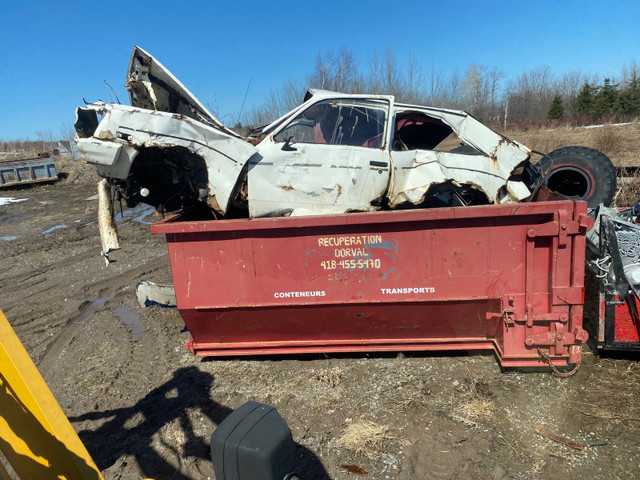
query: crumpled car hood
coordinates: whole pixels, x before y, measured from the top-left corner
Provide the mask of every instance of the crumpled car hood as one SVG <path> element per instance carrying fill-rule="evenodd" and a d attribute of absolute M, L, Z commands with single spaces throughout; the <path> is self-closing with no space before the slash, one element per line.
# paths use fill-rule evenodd
<path fill-rule="evenodd" d="M 152 110 L 161 111 L 183 115 L 210 125 L 236 136 L 239 136 L 225 127 L 220 122 L 172 73 L 151 55 L 135 45 L 128 65 L 126 86 L 129 92 L 131 106 Z"/>

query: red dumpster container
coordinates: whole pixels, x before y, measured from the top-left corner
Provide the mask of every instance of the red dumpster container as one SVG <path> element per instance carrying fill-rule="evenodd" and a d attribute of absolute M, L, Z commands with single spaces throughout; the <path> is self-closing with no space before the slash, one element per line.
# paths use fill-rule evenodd
<path fill-rule="evenodd" d="M 211 356 L 324 352 L 494 349 L 502 366 L 531 366 L 579 364 L 582 344 L 588 337 L 582 326 L 584 292 L 585 232 L 592 224 L 583 201 L 548 202 L 319 216 L 211 221 L 189 221 L 175 215 L 152 225 L 152 233 L 166 234 L 179 310 L 193 338 L 186 346 L 196 355 Z"/>

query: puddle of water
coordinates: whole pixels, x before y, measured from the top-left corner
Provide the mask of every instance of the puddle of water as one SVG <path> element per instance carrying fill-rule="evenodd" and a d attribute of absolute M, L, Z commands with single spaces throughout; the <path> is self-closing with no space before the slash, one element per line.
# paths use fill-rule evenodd
<path fill-rule="evenodd" d="M 127 326 L 131 329 L 132 337 L 141 337 L 146 335 L 146 331 L 144 326 L 140 319 L 140 315 L 139 312 L 130 308 L 125 306 L 120 307 L 116 308 L 115 313 L 118 318 Z"/>
<path fill-rule="evenodd" d="M 13 236 L 7 236 L 3 237 L 0 237 L 0 240 L 5 241 L 12 241 L 18 238 L 19 237 Z"/>
<path fill-rule="evenodd" d="M 48 234 L 56 230 L 61 229 L 68 228 L 67 225 L 57 225 L 55 226 L 50 228 L 40 233 L 44 234 Z"/>
<path fill-rule="evenodd" d="M 95 310 L 103 305 L 109 300 L 109 296 L 106 296 L 99 299 L 94 300 L 89 308 L 85 313 L 83 317 L 83 318 L 87 318 L 88 317 L 95 312 Z"/>
<path fill-rule="evenodd" d="M 105 296 L 101 298 L 94 301 L 91 305 L 94 309 L 99 307 L 103 305 L 109 300 L 109 296 Z"/>
<path fill-rule="evenodd" d="M 28 198 L 18 199 L 11 197 L 0 197 L 0 206 L 9 204 L 10 203 L 16 203 L 28 200 Z"/>
<path fill-rule="evenodd" d="M 104 297 L 94 300 L 83 315 L 75 320 L 73 323 L 79 323 L 81 322 L 93 314 L 96 310 L 98 308 L 105 304 L 109 300 L 110 296 L 104 296 Z"/>
<path fill-rule="evenodd" d="M 126 220 L 132 220 L 144 224 L 150 225 L 154 222 L 150 222 L 143 219 L 155 211 L 155 208 L 151 206 L 143 204 L 139 204 L 134 208 L 125 210 L 116 214 L 115 219 L 116 223 L 120 223 Z"/>

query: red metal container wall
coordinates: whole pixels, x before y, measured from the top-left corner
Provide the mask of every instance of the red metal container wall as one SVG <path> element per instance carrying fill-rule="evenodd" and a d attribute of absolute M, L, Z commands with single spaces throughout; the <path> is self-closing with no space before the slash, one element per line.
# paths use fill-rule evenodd
<path fill-rule="evenodd" d="M 582 328 L 585 239 L 584 234 L 590 223 L 584 202 L 565 201 L 474 207 L 349 214 L 344 215 L 216 221 L 184 221 L 172 216 L 152 226 L 153 233 L 166 233 L 179 309 L 193 338 L 190 347 L 197 355 L 241 355 L 246 354 L 372 350 L 495 349 L 503 366 L 541 366 L 540 347 L 558 364 L 579 361 L 581 342 L 587 339 Z"/>

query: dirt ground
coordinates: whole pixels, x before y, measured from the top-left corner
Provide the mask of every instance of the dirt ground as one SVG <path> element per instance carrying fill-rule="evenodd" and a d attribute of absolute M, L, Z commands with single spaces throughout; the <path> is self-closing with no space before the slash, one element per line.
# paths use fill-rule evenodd
<path fill-rule="evenodd" d="M 227 414 L 250 399 L 274 405 L 290 426 L 297 446 L 296 469 L 300 479 L 418 479 L 637 478 L 640 465 L 640 368 L 635 359 L 598 357 L 587 351 L 579 373 L 568 379 L 557 378 L 547 371 L 501 370 L 493 354 L 381 354 L 292 356 L 215 360 L 195 358 L 181 345 L 190 338 L 177 310 L 138 306 L 134 287 L 142 279 L 169 284 L 171 275 L 164 236 L 152 235 L 148 223 L 159 219 L 156 213 L 131 215 L 119 223 L 123 249 L 113 254 L 115 261 L 107 269 L 101 256 L 96 218 L 95 182 L 91 174 L 81 171 L 56 184 L 0 191 L 0 196 L 26 200 L 0 206 L 0 305 L 106 479 L 214 479 L 209 447 L 210 435 Z M 537 426 L 585 447 L 581 451 L 536 433 Z"/>

